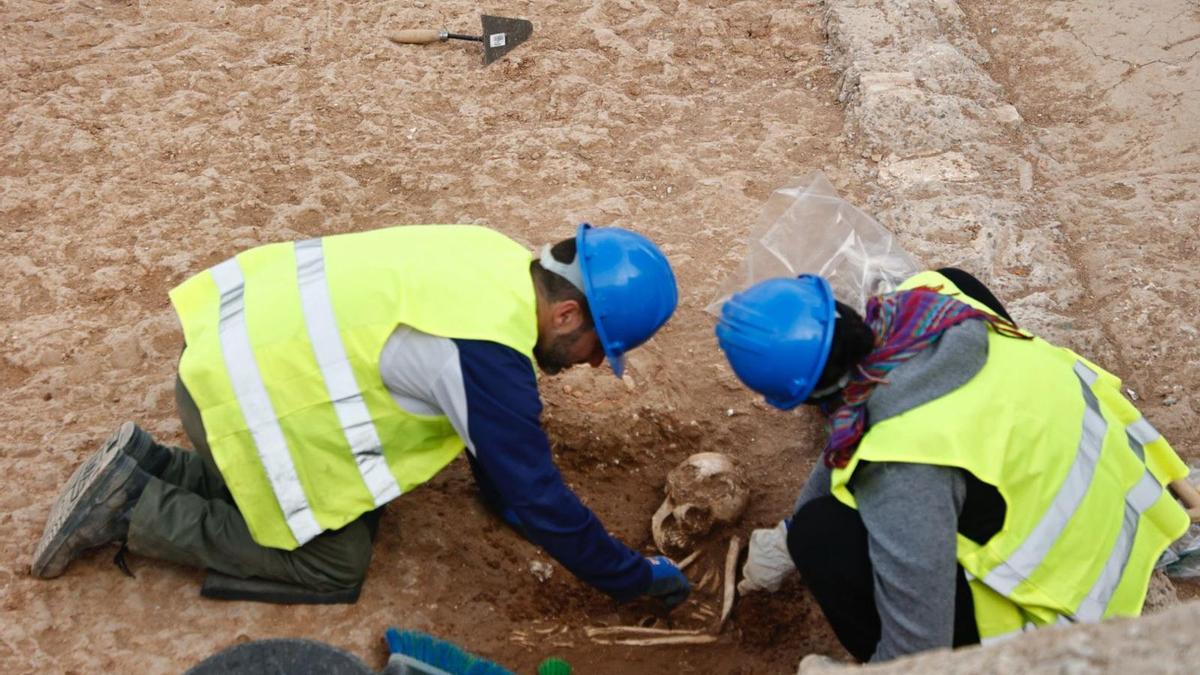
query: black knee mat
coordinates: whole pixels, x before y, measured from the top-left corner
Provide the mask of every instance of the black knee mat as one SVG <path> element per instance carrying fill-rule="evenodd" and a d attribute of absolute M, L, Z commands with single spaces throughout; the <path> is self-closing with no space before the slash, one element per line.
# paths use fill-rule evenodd
<path fill-rule="evenodd" d="M 312 675 L 374 675 L 373 671 L 354 655 L 320 642 L 301 639 L 266 639 L 233 646 L 213 655 L 186 671 L 185 675 L 259 675 L 263 674 Z"/>

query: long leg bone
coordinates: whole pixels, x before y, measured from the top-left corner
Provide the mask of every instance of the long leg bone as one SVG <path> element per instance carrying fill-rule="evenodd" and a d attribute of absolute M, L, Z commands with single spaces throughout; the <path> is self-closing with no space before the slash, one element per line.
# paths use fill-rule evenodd
<path fill-rule="evenodd" d="M 608 627 L 589 627 L 585 628 L 585 632 L 589 637 L 604 636 L 611 636 L 625 634 L 652 635 L 662 636 L 679 635 L 698 635 L 703 632 L 699 630 L 665 629 L 653 628 L 649 628 L 637 626 L 612 626 Z"/>
<path fill-rule="evenodd" d="M 682 644 L 705 644 L 715 642 L 718 638 L 714 635 L 679 635 L 640 639 L 595 640 L 601 644 L 615 644 L 635 646 L 648 646 Z"/>
<path fill-rule="evenodd" d="M 741 538 L 735 535 L 731 539 L 725 563 L 724 595 L 718 631 L 723 626 L 731 611 L 735 597 L 735 586 L 736 564 L 740 550 Z"/>

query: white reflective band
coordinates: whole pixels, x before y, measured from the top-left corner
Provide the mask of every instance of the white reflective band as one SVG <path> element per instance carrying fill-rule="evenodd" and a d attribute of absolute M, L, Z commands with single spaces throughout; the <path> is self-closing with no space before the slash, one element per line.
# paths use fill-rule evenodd
<path fill-rule="evenodd" d="M 1039 627 L 1036 623 L 1026 620 L 1021 628 L 999 635 L 985 638 L 981 638 L 980 643 L 984 646 L 1008 641 L 1024 633 L 1035 630 Z M 1054 625 L 1069 625 L 1075 623 L 1071 618 L 1061 615 L 1058 615 Z M 1027 613 L 1021 612 L 1027 617 Z"/>
<path fill-rule="evenodd" d="M 311 239 L 295 243 L 297 273 L 302 310 L 314 353 L 335 411 L 364 482 L 378 508 L 402 493 L 383 456 L 381 441 L 350 364 L 337 325 L 326 277 L 321 239 Z"/>
<path fill-rule="evenodd" d="M 1147 445 L 1158 440 L 1161 436 L 1157 429 L 1144 417 L 1143 416 L 1127 427 L 1127 433 L 1142 445 Z"/>
<path fill-rule="evenodd" d="M 315 519 L 298 478 L 287 444 L 268 395 L 252 350 L 244 315 L 244 277 L 235 257 L 212 268 L 211 272 L 221 296 L 218 332 L 226 369 L 247 427 L 251 434 L 266 474 L 294 538 L 302 544 L 321 533 L 322 529 Z"/>
<path fill-rule="evenodd" d="M 1143 464 L 1145 463 L 1145 452 L 1143 444 L 1126 428 L 1126 438 L 1130 447 L 1134 453 Z"/>
<path fill-rule="evenodd" d="M 1077 361 L 1073 368 L 1074 372 L 1079 379 L 1089 388 L 1094 385 L 1098 378 L 1098 374 L 1092 370 L 1081 361 Z M 1091 393 L 1089 389 L 1086 393 Z"/>
<path fill-rule="evenodd" d="M 981 638 L 980 644 L 984 646 L 1006 642 L 1028 631 L 1034 630 L 1038 627 L 1031 622 L 1026 622 L 1022 627 L 996 636 Z"/>
<path fill-rule="evenodd" d="M 1088 622 L 1096 622 L 1102 619 L 1108 605 L 1120 582 L 1133 547 L 1135 538 L 1142 514 L 1157 502 L 1162 492 L 1162 486 L 1148 469 L 1125 496 L 1125 508 L 1122 528 L 1100 576 L 1080 605 L 1075 615 L 1080 620 Z"/>
<path fill-rule="evenodd" d="M 1092 480 L 1107 430 L 1107 423 L 1100 411 L 1098 402 L 1089 386 L 1098 376 L 1081 362 L 1076 362 L 1074 370 L 1081 383 L 1082 394 L 1086 404 L 1083 416 L 1081 436 L 1074 461 L 1065 479 L 1053 501 L 1033 530 L 1011 555 L 986 575 L 982 582 L 1002 595 L 1009 597 L 1014 589 L 1036 570 L 1059 538 L 1083 500 Z"/>
<path fill-rule="evenodd" d="M 1000 635 L 988 637 L 981 637 L 980 642 L 981 646 L 986 646 L 1006 642 L 1025 632 L 1024 628 L 1018 629 Z"/>
<path fill-rule="evenodd" d="M 566 279 L 582 293 L 584 293 L 584 284 L 580 267 L 578 252 L 573 263 L 565 264 L 554 258 L 551 252 L 551 245 L 545 244 L 540 252 L 539 263 L 543 268 Z"/>

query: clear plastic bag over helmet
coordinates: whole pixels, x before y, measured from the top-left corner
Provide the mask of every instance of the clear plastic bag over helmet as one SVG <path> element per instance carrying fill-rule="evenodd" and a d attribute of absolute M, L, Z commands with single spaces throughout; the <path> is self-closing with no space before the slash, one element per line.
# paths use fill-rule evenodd
<path fill-rule="evenodd" d="M 722 304 L 735 293 L 766 279 L 811 274 L 823 276 L 828 280 L 837 299 L 861 312 L 870 296 L 893 291 L 903 281 L 921 270 L 916 260 L 900 247 L 892 234 L 871 217 L 838 196 L 835 189 L 819 170 L 796 183 L 775 190 L 764 207 L 757 226 L 751 235 L 741 268 L 723 286 L 717 299 L 705 310 L 719 317 Z"/>

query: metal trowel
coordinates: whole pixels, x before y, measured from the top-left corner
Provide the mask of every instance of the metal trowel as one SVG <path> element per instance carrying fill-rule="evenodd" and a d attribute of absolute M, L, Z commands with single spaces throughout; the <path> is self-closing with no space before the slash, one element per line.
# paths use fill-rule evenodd
<path fill-rule="evenodd" d="M 399 44 L 427 44 L 452 39 L 482 42 L 484 49 L 484 64 L 487 65 L 500 58 L 532 36 L 533 27 L 530 21 L 522 19 L 485 15 L 481 15 L 481 19 L 483 36 L 476 36 L 451 33 L 445 30 L 421 29 L 402 30 L 387 37 L 392 41 Z"/>

